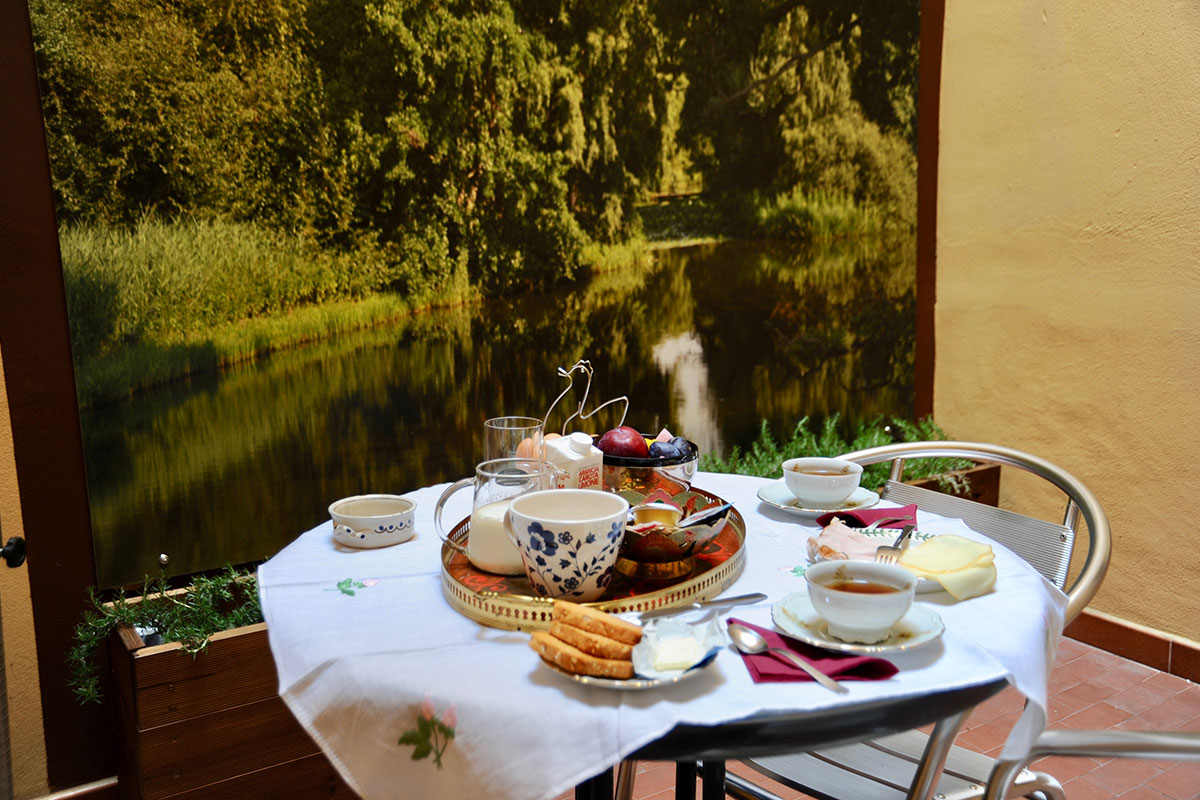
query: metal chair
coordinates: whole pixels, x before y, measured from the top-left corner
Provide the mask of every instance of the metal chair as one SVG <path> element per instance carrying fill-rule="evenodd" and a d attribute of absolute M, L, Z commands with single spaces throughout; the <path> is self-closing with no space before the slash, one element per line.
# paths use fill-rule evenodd
<path fill-rule="evenodd" d="M 971 528 L 1007 546 L 1067 593 L 1066 623 L 1075 618 L 1095 595 L 1108 567 L 1111 543 L 1108 521 L 1097 499 L 1080 480 L 1048 461 L 1020 451 L 989 444 L 951 441 L 897 443 L 844 454 L 840 457 L 866 465 L 891 461 L 891 474 L 880 495 L 900 504 L 916 503 L 921 510 L 963 519 Z M 995 762 L 989 757 L 952 744 L 968 711 L 937 722 L 929 735 L 914 730 L 866 742 L 778 756 L 748 759 L 742 762 L 785 785 L 822 800 L 927 800 L 935 791 L 939 800 L 980 800 Z M 902 483 L 905 459 L 934 457 L 962 458 L 981 463 L 998 463 L 1036 475 L 1061 490 L 1067 500 L 1062 524 L 1042 520 Z M 1012 784 L 1001 797 L 1041 795 L 1062 800 L 1062 787 L 1052 776 L 1023 769 L 1023 762 L 1002 776 Z M 725 790 L 731 797 L 778 800 L 774 794 L 738 776 L 727 773 Z M 1068 585 L 1068 572 L 1080 514 L 1087 524 L 1088 548 L 1082 569 Z"/>
<path fill-rule="evenodd" d="M 1109 758 L 1133 757 L 1138 758 L 1200 761 L 1200 732 L 1048 730 L 1038 736 L 1028 753 L 1018 760 L 997 760 L 988 781 L 983 800 L 1002 800 L 1012 794 L 1012 785 L 1027 763 L 1044 756 L 1052 755 Z"/>

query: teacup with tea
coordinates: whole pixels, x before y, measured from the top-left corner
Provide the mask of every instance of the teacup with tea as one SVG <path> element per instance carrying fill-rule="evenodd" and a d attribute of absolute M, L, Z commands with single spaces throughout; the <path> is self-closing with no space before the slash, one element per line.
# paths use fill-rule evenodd
<path fill-rule="evenodd" d="M 784 460 L 782 464 L 784 480 L 792 494 L 807 507 L 832 509 L 844 502 L 858 489 L 863 469 L 861 465 L 848 460 L 820 457 L 804 457 Z"/>
<path fill-rule="evenodd" d="M 829 636 L 848 642 L 873 644 L 887 639 L 893 625 L 903 618 L 912 606 L 917 580 L 913 574 L 898 565 L 870 561 L 828 560 L 808 566 L 805 573 L 809 596 L 815 611 L 826 623 Z"/>

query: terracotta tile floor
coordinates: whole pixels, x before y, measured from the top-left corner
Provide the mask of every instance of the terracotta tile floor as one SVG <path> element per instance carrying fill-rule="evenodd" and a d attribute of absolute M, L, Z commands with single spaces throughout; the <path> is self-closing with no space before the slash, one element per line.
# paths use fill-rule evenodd
<path fill-rule="evenodd" d="M 1085 729 L 1118 728 L 1200 730 L 1200 684 L 1156 670 L 1071 639 L 1063 639 L 1051 677 L 1049 717 L 1051 726 Z M 1200 762 L 1169 762 L 1132 759 L 1100 760 L 1085 758 L 1050 757 L 1034 763 L 1036 768 L 1058 777 L 1071 800 L 1200 800 Z M 978 707 L 967 720 L 956 743 L 995 756 L 1022 707 L 1020 695 L 1010 688 Z M 674 800 L 675 764 L 660 762 L 640 762 L 634 788 L 634 800 Z M 769 781 L 746 767 L 730 762 L 727 768 L 770 788 L 786 800 L 806 797 Z M 573 800 L 574 792 L 567 792 L 557 800 Z"/>

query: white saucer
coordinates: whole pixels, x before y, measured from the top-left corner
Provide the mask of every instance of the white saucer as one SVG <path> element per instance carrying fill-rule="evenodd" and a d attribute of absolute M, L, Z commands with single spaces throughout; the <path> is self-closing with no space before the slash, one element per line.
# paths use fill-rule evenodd
<path fill-rule="evenodd" d="M 803 505 L 790 491 L 782 479 L 763 486 L 756 492 L 760 500 L 768 505 L 786 512 L 813 519 L 825 513 L 840 511 L 855 511 L 873 507 L 880 501 L 879 494 L 859 486 L 849 498 L 839 504 L 825 508 L 810 508 Z"/>
<path fill-rule="evenodd" d="M 795 592 L 786 596 L 772 607 L 772 618 L 775 625 L 783 632 L 813 646 L 831 650 L 864 654 L 874 654 L 904 651 L 918 648 L 939 638 L 944 630 L 944 625 L 939 615 L 930 609 L 915 603 L 901 620 L 894 625 L 888 638 L 875 644 L 850 643 L 834 638 L 828 634 L 825 623 L 816 612 L 808 595 L 802 592 Z"/>

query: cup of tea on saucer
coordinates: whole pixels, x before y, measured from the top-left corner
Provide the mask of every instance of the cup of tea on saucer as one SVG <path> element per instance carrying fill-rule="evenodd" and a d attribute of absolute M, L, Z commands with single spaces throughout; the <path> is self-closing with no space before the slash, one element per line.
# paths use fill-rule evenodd
<path fill-rule="evenodd" d="M 805 507 L 832 509 L 843 503 L 858 489 L 863 469 L 861 465 L 854 462 L 841 459 L 821 457 L 790 458 L 782 462 L 784 480 L 789 490 Z"/>
<path fill-rule="evenodd" d="M 918 578 L 899 565 L 870 561 L 830 560 L 819 562 L 808 567 L 804 573 L 813 609 L 826 623 L 829 636 L 846 642 L 872 644 L 888 639 L 893 625 L 903 618 L 912 606 Z"/>

